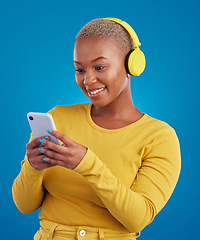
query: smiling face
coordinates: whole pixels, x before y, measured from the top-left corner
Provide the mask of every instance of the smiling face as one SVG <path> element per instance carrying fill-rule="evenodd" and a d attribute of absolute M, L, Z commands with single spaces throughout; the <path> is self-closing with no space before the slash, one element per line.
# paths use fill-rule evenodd
<path fill-rule="evenodd" d="M 119 47 L 115 40 L 111 37 L 86 37 L 88 38 L 79 39 L 75 42 L 74 55 L 74 62 L 76 70 L 76 81 L 79 86 L 83 91 L 90 99 L 93 105 L 99 107 L 103 107 L 108 105 L 112 103 L 118 102 L 126 97 L 127 92 L 130 90 L 130 78 L 126 72 L 124 64 L 125 58 L 125 54 Z"/>

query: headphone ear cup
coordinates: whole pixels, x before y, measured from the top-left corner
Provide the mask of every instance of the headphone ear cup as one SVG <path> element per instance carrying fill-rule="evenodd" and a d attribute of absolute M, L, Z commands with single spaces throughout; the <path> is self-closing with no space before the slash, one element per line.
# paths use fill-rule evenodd
<path fill-rule="evenodd" d="M 136 48 L 128 53 L 126 57 L 125 64 L 125 65 L 127 72 L 128 73 L 134 76 L 138 76 L 144 71 L 145 65 L 146 64 L 145 57 L 142 51 L 138 48 Z"/>

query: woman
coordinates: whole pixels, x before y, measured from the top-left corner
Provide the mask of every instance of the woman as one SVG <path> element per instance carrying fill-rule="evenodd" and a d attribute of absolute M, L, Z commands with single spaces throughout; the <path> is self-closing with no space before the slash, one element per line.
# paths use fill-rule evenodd
<path fill-rule="evenodd" d="M 69 106 L 57 106 L 48 112 L 53 116 L 58 131 L 48 130 L 50 134 L 61 140 L 63 144 L 59 146 L 49 141 L 46 136 L 34 140 L 32 136 L 27 146 L 27 153 L 23 162 L 21 171 L 13 185 L 13 198 L 18 208 L 24 213 L 29 213 L 41 207 L 40 215 L 41 227 L 33 239 L 136 239 L 140 231 L 153 220 L 156 215 L 164 206 L 172 194 L 178 179 L 180 171 L 180 154 L 179 143 L 175 131 L 166 123 L 153 118 L 143 113 L 135 107 L 132 100 L 130 84 L 131 74 L 138 75 L 144 70 L 144 57 L 140 51 L 139 58 L 135 58 L 137 62 L 126 60 L 130 55 L 130 49 L 134 53 L 139 50 L 136 35 L 133 30 L 129 28 L 127 24 L 115 19 L 95 19 L 82 28 L 76 38 L 74 50 L 74 62 L 76 70 L 76 80 L 78 85 L 89 98 L 92 103 Z M 136 66 L 136 70 L 130 66 L 131 62 Z M 141 61 L 141 67 L 136 64 Z"/>

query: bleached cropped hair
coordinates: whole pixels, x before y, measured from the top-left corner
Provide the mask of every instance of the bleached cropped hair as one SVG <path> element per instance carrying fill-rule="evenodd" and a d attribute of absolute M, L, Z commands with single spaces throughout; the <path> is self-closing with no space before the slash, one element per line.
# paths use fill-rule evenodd
<path fill-rule="evenodd" d="M 89 37 L 97 37 L 95 36 L 107 38 L 108 37 L 112 37 L 118 44 L 118 45 L 126 55 L 131 50 L 135 49 L 134 48 L 134 44 L 132 39 L 130 35 L 126 29 L 124 27 L 117 23 L 113 21 L 107 19 L 99 18 L 100 19 L 95 19 L 86 24 L 79 32 L 76 37 L 76 41 L 80 39 L 86 38 Z"/>

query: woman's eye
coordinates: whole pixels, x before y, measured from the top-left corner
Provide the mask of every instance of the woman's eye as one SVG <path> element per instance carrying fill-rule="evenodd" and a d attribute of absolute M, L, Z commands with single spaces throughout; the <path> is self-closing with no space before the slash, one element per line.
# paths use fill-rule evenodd
<path fill-rule="evenodd" d="M 84 73 L 85 71 L 85 70 L 80 68 L 76 68 L 76 72 L 80 73 Z"/>
<path fill-rule="evenodd" d="M 95 66 L 95 70 L 99 71 L 105 68 L 105 66 Z"/>

